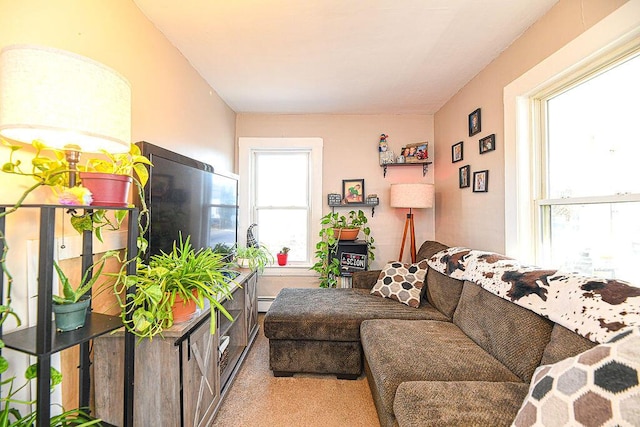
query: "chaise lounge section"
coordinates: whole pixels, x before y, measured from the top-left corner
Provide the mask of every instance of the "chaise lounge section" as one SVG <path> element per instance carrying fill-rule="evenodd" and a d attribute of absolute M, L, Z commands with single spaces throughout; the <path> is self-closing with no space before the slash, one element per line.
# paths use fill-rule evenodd
<path fill-rule="evenodd" d="M 334 374 L 341 378 L 356 378 L 365 370 L 382 426 L 409 426 L 508 425 L 513 422 L 530 390 L 530 383 L 538 367 L 555 363 L 591 349 L 596 343 L 556 322 L 564 318 L 588 324 L 598 305 L 566 314 L 545 313 L 541 315 L 521 303 L 555 290 L 543 283 L 550 280 L 573 284 L 576 279 L 558 275 L 549 279 L 552 273 L 537 269 L 522 268 L 515 261 L 496 254 L 482 253 L 476 260 L 465 250 L 447 247 L 437 242 L 425 242 L 418 253 L 418 261 L 429 260 L 424 296 L 418 308 L 412 308 L 393 299 L 372 295 L 370 291 L 378 281 L 379 271 L 354 274 L 354 289 L 283 289 L 265 316 L 265 332 L 270 344 L 270 365 L 275 375 L 292 375 L 297 372 Z M 615 301 L 621 303 L 616 320 L 625 319 L 627 326 L 638 323 L 640 316 L 640 289 L 615 282 L 618 291 L 624 288 L 625 297 Z M 500 264 L 524 271 L 511 288 L 513 299 L 497 295 L 495 277 L 507 277 L 508 273 L 495 269 Z M 596 342 L 604 342 L 603 336 L 613 336 L 618 325 L 603 330 Z M 595 282 L 585 280 L 582 289 L 592 289 Z M 432 268 L 439 261 L 441 271 Z"/>

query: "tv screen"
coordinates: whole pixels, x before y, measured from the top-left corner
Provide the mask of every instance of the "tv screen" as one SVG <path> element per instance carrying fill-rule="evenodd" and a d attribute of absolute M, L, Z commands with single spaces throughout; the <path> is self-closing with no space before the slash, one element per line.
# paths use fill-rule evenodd
<path fill-rule="evenodd" d="M 171 251 L 173 243 L 179 239 L 180 233 L 184 238 L 190 236 L 192 246 L 196 249 L 211 247 L 217 249 L 233 247 L 237 241 L 238 203 L 238 176 L 233 174 L 215 172 L 211 166 L 188 157 L 146 142 L 138 142 L 142 154 L 149 158 L 154 165 L 150 170 L 149 180 L 145 187 L 145 199 L 149 212 L 149 225 L 146 237 L 149 243 L 149 255 Z"/>

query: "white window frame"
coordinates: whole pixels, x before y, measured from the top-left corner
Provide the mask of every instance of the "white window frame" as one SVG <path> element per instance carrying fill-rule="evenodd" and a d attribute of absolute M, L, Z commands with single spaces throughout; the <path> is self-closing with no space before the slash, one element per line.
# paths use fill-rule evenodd
<path fill-rule="evenodd" d="M 253 163 L 254 153 L 260 151 L 298 151 L 302 150 L 309 151 L 310 157 L 309 186 L 309 193 L 310 211 L 308 231 L 308 250 L 310 259 L 305 263 L 292 266 L 280 267 L 274 264 L 266 269 L 264 275 L 277 275 L 314 276 L 314 272 L 309 270 L 314 261 L 315 245 L 321 225 L 320 220 L 322 216 L 322 165 L 323 139 L 318 137 L 296 138 L 240 137 L 238 150 L 240 183 L 239 184 L 239 244 L 246 245 L 246 231 L 250 224 L 254 222 L 253 217 L 255 210 L 253 205 L 255 200 L 252 193 L 253 189 L 251 184 L 254 178 Z"/>
<path fill-rule="evenodd" d="M 540 176 L 536 171 L 542 161 L 541 154 L 536 148 L 536 142 L 540 141 L 542 129 L 536 126 L 540 116 L 539 100 L 542 94 L 563 84 L 578 75 L 585 75 L 615 58 L 640 47 L 640 2 L 628 2 L 504 88 L 505 182 L 505 253 L 527 263 L 538 263 L 540 259 L 536 243 L 539 238 L 537 231 L 540 227 L 535 201 L 542 187 Z"/>

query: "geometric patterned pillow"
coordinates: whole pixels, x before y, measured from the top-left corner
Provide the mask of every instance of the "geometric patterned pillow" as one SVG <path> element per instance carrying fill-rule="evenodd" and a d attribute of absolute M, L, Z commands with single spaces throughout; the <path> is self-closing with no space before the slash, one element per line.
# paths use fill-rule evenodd
<path fill-rule="evenodd" d="M 371 294 L 387 298 L 393 299 L 415 308 L 419 307 L 423 289 L 423 285 L 427 270 L 427 260 L 423 260 L 415 264 L 403 264 L 399 262 L 392 262 L 385 265 L 380 274 L 378 280 L 372 289 Z"/>
<path fill-rule="evenodd" d="M 574 357 L 566 359 L 555 364 L 539 366 L 533 376 L 528 394 L 514 421 L 512 426 L 556 426 L 573 425 L 598 426 L 602 425 L 640 426 L 640 327 L 634 327 L 617 335 L 607 343 L 598 345 Z"/>

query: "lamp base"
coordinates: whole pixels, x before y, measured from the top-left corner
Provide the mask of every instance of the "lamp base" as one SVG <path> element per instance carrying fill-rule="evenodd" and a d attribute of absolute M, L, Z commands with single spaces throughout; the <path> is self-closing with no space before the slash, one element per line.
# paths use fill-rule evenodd
<path fill-rule="evenodd" d="M 416 250 L 415 237 L 414 220 L 412 212 L 410 207 L 410 211 L 407 215 L 405 223 L 402 241 L 400 251 L 399 257 L 399 261 L 402 262 L 403 254 L 407 236 L 407 231 L 410 230 L 410 244 L 411 262 L 414 263 L 416 262 Z"/>

